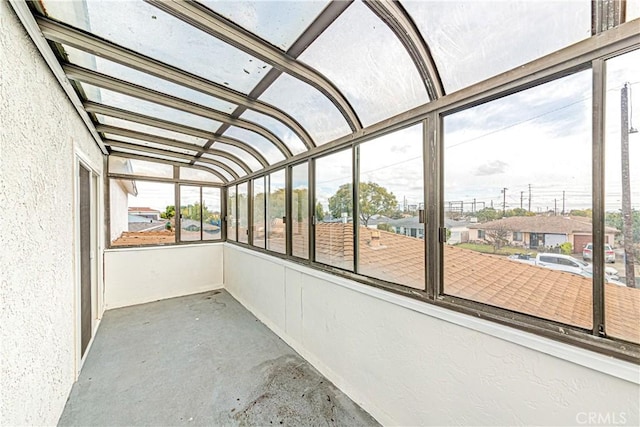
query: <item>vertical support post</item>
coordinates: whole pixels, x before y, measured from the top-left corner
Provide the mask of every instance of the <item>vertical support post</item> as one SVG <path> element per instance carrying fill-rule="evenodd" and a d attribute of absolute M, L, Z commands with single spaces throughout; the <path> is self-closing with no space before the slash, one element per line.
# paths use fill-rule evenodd
<path fill-rule="evenodd" d="M 175 243 L 179 243 L 181 240 L 181 220 L 180 197 L 180 185 L 177 181 L 174 184 L 174 206 L 175 208 L 174 225 Z M 173 176 L 176 181 L 180 179 L 180 170 L 178 166 L 173 166 Z"/>
<path fill-rule="evenodd" d="M 442 189 L 443 175 L 443 166 L 441 124 L 441 120 L 437 112 L 432 112 L 423 123 L 424 186 L 425 208 L 425 265 L 426 289 L 428 298 L 435 300 L 443 291 L 443 244 L 440 240 L 440 228 L 444 226 L 443 222 L 444 214 L 444 193 Z"/>
<path fill-rule="evenodd" d="M 220 226 L 221 228 L 220 233 L 222 241 L 225 242 L 227 241 L 228 220 L 227 217 L 228 208 L 227 204 L 228 198 L 228 187 L 224 186 L 219 188 L 220 192 L 221 209 L 220 216 Z"/>
<path fill-rule="evenodd" d="M 359 217 L 359 193 L 360 195 L 359 186 L 360 178 L 359 170 L 360 163 L 359 159 L 360 149 L 360 144 L 352 146 L 352 180 L 353 192 L 352 209 L 353 241 L 353 269 L 354 273 L 358 273 L 359 245 L 360 224 Z"/>
<path fill-rule="evenodd" d="M 604 171 L 605 145 L 605 113 L 606 91 L 606 76 L 605 61 L 601 59 L 592 61 L 592 71 L 593 75 L 592 92 L 593 96 L 592 103 L 592 198 L 593 218 L 592 222 L 593 244 L 593 335 L 600 336 L 606 336 L 605 323 L 604 266 Z"/>
<path fill-rule="evenodd" d="M 293 165 L 289 165 L 284 168 L 285 174 L 285 237 L 285 253 L 288 257 L 292 255 L 292 241 L 293 227 L 292 204 L 292 187 L 293 183 L 292 174 Z"/>
<path fill-rule="evenodd" d="M 315 159 L 308 159 L 308 207 L 309 205 L 308 213 L 309 217 L 308 238 L 309 245 L 308 250 L 309 251 L 308 258 L 310 262 L 315 262 L 315 229 L 316 225 L 315 210 L 315 171 Z"/>
<path fill-rule="evenodd" d="M 253 179 L 249 179 L 247 182 L 247 231 L 246 229 L 247 237 L 247 244 L 251 246 L 253 243 L 253 214 L 254 210 Z"/>

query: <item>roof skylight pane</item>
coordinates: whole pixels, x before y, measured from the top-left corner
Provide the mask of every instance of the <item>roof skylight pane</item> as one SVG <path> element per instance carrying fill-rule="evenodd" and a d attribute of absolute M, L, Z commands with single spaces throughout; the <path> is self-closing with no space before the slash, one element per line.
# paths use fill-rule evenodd
<path fill-rule="evenodd" d="M 169 156 L 154 154 L 136 150 L 126 148 L 112 147 L 112 152 L 116 154 L 121 153 L 137 155 L 144 156 L 152 159 L 156 159 L 170 161 L 176 163 L 181 163 L 188 164 L 189 161 Z"/>
<path fill-rule="evenodd" d="M 234 179 L 231 175 L 223 169 L 217 166 L 207 163 L 199 162 L 195 162 L 195 165 L 207 168 L 216 172 L 223 176 L 226 180 L 231 181 Z"/>
<path fill-rule="evenodd" d="M 120 1 L 116 3 L 108 1 L 88 0 L 76 8 L 58 7 L 54 1 L 46 1 L 45 5 L 49 16 L 90 32 L 115 43 L 145 55 L 244 93 L 249 93 L 271 68 L 269 65 L 229 45 L 153 6 L 142 1 Z M 87 8 L 79 13 L 74 9 Z"/>
<path fill-rule="evenodd" d="M 143 100 L 134 97 L 109 90 L 100 88 L 86 83 L 80 83 L 88 100 L 105 105 L 164 120 L 200 129 L 205 131 L 214 132 L 220 127 L 221 123 L 217 121 L 186 112 Z"/>
<path fill-rule="evenodd" d="M 234 146 L 219 142 L 215 142 L 212 148 L 230 153 L 241 159 L 250 167 L 252 171 L 256 171 L 262 168 L 261 163 L 257 160 L 250 154 L 244 150 L 240 148 Z"/>
<path fill-rule="evenodd" d="M 131 175 L 165 178 L 173 178 L 173 166 L 166 164 L 125 158 L 112 155 L 108 158 L 109 173 L 113 173 Z"/>
<path fill-rule="evenodd" d="M 325 1 L 254 1 L 204 0 L 200 2 L 209 8 L 244 28 L 286 51 L 323 9 L 329 3 Z"/>
<path fill-rule="evenodd" d="M 426 41 L 433 55 L 447 93 L 453 92 L 509 70 L 586 38 L 590 37 L 591 1 L 538 1 L 522 0 L 502 1 L 480 0 L 461 0 L 456 2 L 446 1 L 403 1 L 402 3 L 414 20 Z"/>
<path fill-rule="evenodd" d="M 332 102 L 318 90 L 299 80 L 286 74 L 282 74 L 263 94 L 260 99 L 292 114 L 295 119 L 307 130 L 317 145 L 321 145 L 340 137 L 351 133 L 350 127 L 340 112 Z"/>
<path fill-rule="evenodd" d="M 196 169 L 187 167 L 180 167 L 180 179 L 186 180 L 219 183 L 223 182 L 218 177 L 211 173 L 200 169 Z"/>
<path fill-rule="evenodd" d="M 307 151 L 306 147 L 300 138 L 287 126 L 278 120 L 263 114 L 250 110 L 246 110 L 241 116 L 241 118 L 257 123 L 268 129 L 281 139 L 294 155 Z"/>
<path fill-rule="evenodd" d="M 183 149 L 165 145 L 142 140 L 119 135 L 107 133 L 105 133 L 105 138 L 109 140 L 123 142 L 167 151 L 194 156 L 198 153 L 195 151 Z M 109 145 L 108 140 L 105 144 Z"/>
<path fill-rule="evenodd" d="M 429 99 L 417 69 L 406 50 L 387 25 L 383 22 L 361 2 L 357 1 L 348 8 L 338 18 L 299 58 L 325 75 L 344 93 L 365 126 L 378 122 L 427 102 Z"/>
<path fill-rule="evenodd" d="M 171 139 L 201 146 L 203 146 L 209 141 L 206 139 L 197 137 L 142 124 L 109 116 L 105 116 L 101 114 L 96 114 L 98 121 L 102 124 L 108 125 L 139 132 Z"/>
<path fill-rule="evenodd" d="M 171 82 L 114 62 L 85 52 L 63 44 L 69 60 L 73 64 L 78 65 L 106 75 L 156 91 L 202 105 L 203 106 L 227 113 L 233 112 L 237 107 L 236 105 L 181 85 L 176 84 Z"/>
<path fill-rule="evenodd" d="M 224 164 L 231 168 L 234 172 L 240 176 L 243 176 L 247 174 L 238 164 L 224 157 L 218 155 L 214 155 L 209 153 L 205 153 L 200 157 L 204 158 L 214 160 Z"/>
<path fill-rule="evenodd" d="M 284 160 L 285 157 L 273 143 L 260 135 L 254 132 L 241 128 L 233 126 L 230 126 L 228 130 L 224 132 L 224 136 L 232 137 L 240 140 L 252 146 L 264 156 L 270 164 L 276 163 L 279 161 Z"/>

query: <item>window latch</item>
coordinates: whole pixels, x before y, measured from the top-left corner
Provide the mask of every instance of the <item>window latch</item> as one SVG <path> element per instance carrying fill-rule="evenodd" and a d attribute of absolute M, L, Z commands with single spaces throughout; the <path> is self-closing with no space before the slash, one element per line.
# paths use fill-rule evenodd
<path fill-rule="evenodd" d="M 419 209 L 418 211 L 419 223 L 424 224 L 425 222 L 425 210 L 423 209 Z"/>
<path fill-rule="evenodd" d="M 447 239 L 447 228 L 443 227 L 440 227 L 439 230 L 439 242 L 442 243 L 446 243 Z"/>

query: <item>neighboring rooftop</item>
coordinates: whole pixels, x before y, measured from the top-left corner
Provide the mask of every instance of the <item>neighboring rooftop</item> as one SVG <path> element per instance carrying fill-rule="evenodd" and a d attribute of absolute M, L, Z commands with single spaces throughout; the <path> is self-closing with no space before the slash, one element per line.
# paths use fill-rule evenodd
<path fill-rule="evenodd" d="M 535 216 L 517 216 L 504 218 L 484 223 L 477 223 L 468 226 L 472 229 L 490 229 L 505 228 L 514 231 L 541 233 L 553 233 L 564 234 L 585 233 L 592 234 L 592 225 L 591 218 L 573 216 L 569 217 L 561 216 L 551 216 L 537 215 Z M 620 232 L 616 228 L 605 226 L 605 232 L 610 233 L 615 233 Z"/>

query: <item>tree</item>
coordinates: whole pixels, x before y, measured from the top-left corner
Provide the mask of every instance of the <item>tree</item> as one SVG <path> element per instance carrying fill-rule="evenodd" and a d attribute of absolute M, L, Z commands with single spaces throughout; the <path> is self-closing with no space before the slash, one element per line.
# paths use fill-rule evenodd
<path fill-rule="evenodd" d="M 589 209 L 579 210 L 575 209 L 570 211 L 568 215 L 575 216 L 587 217 L 591 218 L 592 216 L 592 209 L 588 208 Z"/>
<path fill-rule="evenodd" d="M 373 215 L 391 215 L 396 209 L 397 205 L 397 201 L 395 196 L 385 188 L 373 182 L 359 183 L 359 217 L 365 228 Z M 341 218 L 344 212 L 348 216 L 352 216 L 353 209 L 351 184 L 343 184 L 333 196 L 329 198 L 329 211 L 334 218 Z"/>
<path fill-rule="evenodd" d="M 521 216 L 535 216 L 535 214 L 534 213 L 522 208 L 515 208 L 513 209 L 507 210 L 505 214 L 506 217 Z"/>
<path fill-rule="evenodd" d="M 161 218 L 166 219 L 170 219 L 174 217 L 175 215 L 175 206 L 171 205 L 167 206 L 166 205 L 166 210 L 160 214 Z"/>
<path fill-rule="evenodd" d="M 511 231 L 505 226 L 502 225 L 495 228 L 485 231 L 485 239 L 492 245 L 494 249 L 494 253 L 499 251 L 502 247 L 508 244 Z"/>
<path fill-rule="evenodd" d="M 499 219 L 501 217 L 500 213 L 493 208 L 485 208 L 476 212 L 476 216 L 479 222 L 484 223 L 482 222 L 487 222 Z"/>
<path fill-rule="evenodd" d="M 319 201 L 316 205 L 315 210 L 316 221 L 321 221 L 323 220 L 325 215 L 322 204 Z"/>

